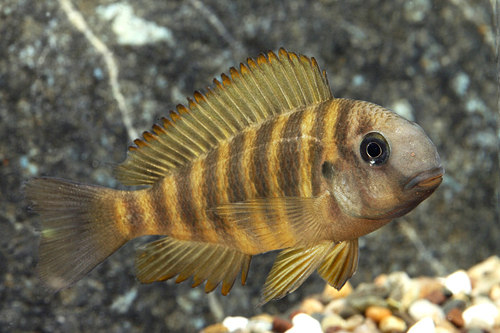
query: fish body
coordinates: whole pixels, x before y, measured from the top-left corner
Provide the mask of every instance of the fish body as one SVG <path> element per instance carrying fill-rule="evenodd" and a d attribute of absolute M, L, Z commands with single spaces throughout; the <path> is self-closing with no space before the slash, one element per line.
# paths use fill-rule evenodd
<path fill-rule="evenodd" d="M 56 291 L 72 285 L 129 240 L 145 235 L 163 235 L 168 236 L 138 249 L 136 260 L 136 275 L 143 284 L 177 277 L 176 283 L 194 277 L 193 287 L 206 281 L 205 290 L 210 293 L 222 282 L 222 294 L 228 294 L 240 272 L 243 284 L 246 280 L 252 256 L 274 250 L 281 250 L 265 284 L 260 304 L 280 298 L 293 291 L 315 270 L 331 285 L 340 289 L 356 270 L 358 259 L 358 238 L 409 212 L 438 188 L 444 172 L 436 148 L 420 127 L 380 106 L 367 102 L 335 98 L 331 94 L 325 72 L 321 72 L 315 60 L 280 49 L 279 56 L 271 52 L 230 71 L 231 78 L 224 75 L 206 95 L 196 92 L 188 107 L 180 106 L 150 132 L 145 132 L 130 149 L 127 161 L 115 168 L 116 177 L 126 185 L 150 185 L 146 190 L 120 191 L 51 178 L 36 178 L 26 182 L 25 191 L 35 210 L 41 214 L 41 237 L 38 271 L 45 286 Z"/>

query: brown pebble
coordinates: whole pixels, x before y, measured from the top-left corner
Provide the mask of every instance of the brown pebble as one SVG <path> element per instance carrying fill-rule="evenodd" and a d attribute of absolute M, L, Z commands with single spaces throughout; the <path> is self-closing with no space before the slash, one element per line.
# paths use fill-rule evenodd
<path fill-rule="evenodd" d="M 452 323 L 457 327 L 460 328 L 464 326 L 464 320 L 462 315 L 462 311 L 458 308 L 452 308 L 446 315 L 446 319 Z"/>
<path fill-rule="evenodd" d="M 342 298 L 346 297 L 352 293 L 353 289 L 353 288 L 349 281 L 340 289 L 342 290 L 338 290 L 328 284 L 326 286 L 322 294 L 323 298 L 327 299 L 325 300 L 330 300 Z"/>
<path fill-rule="evenodd" d="M 304 313 L 304 311 L 300 310 L 295 310 L 291 312 L 289 316 L 289 319 L 292 320 L 297 314 Z"/>
<path fill-rule="evenodd" d="M 378 323 L 383 319 L 393 314 L 392 313 L 388 308 L 377 306 L 371 306 L 366 309 L 365 314 L 366 317 L 371 319 L 375 322 Z"/>
<path fill-rule="evenodd" d="M 220 323 L 219 323 L 208 326 L 199 332 L 202 333 L 228 333 L 229 331 L 229 329 Z"/>
<path fill-rule="evenodd" d="M 443 289 L 443 285 L 440 280 L 436 278 L 426 277 L 419 277 L 413 280 L 416 281 L 419 288 L 419 294 L 418 298 L 421 299 L 425 297 L 427 295 L 436 290 L 441 290 Z"/>
<path fill-rule="evenodd" d="M 292 328 L 293 326 L 294 325 L 290 322 L 286 320 L 282 319 L 278 317 L 274 317 L 273 322 L 272 331 L 278 333 L 283 333 Z"/>
<path fill-rule="evenodd" d="M 314 313 L 322 313 L 324 309 L 324 305 L 319 300 L 312 298 L 306 298 L 302 303 L 300 307 L 300 310 L 309 315 L 313 314 Z"/>
<path fill-rule="evenodd" d="M 386 317 L 380 322 L 379 327 L 381 331 L 385 333 L 394 332 L 405 332 L 407 329 L 407 325 L 403 319 L 391 315 L 391 316 Z"/>
<path fill-rule="evenodd" d="M 434 290 L 432 291 L 424 297 L 426 299 L 435 304 L 442 305 L 447 299 L 446 295 L 444 294 L 442 290 Z"/>

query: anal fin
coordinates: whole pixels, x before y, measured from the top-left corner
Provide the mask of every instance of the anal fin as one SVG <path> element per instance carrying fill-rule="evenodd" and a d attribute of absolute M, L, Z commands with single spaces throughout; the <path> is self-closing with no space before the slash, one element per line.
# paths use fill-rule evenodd
<path fill-rule="evenodd" d="M 245 284 L 252 256 L 220 245 L 205 243 L 178 240 L 168 237 L 147 244 L 139 248 L 136 255 L 136 275 L 141 283 L 151 283 L 157 281 L 163 281 L 177 276 L 176 284 L 194 276 L 193 288 L 206 281 L 205 292 L 212 292 L 222 281 L 222 294 L 227 295 L 233 286 L 239 272 L 241 271 L 242 284 Z"/>
<path fill-rule="evenodd" d="M 327 254 L 318 270 L 319 275 L 328 283 L 338 290 L 342 288 L 349 278 L 353 276 L 358 266 L 358 239 L 348 241 L 344 241 L 336 244 L 332 251 Z"/>

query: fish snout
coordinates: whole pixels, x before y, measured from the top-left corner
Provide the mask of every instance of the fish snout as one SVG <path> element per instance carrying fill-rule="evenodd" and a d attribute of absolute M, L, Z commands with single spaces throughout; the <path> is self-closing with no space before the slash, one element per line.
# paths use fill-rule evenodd
<path fill-rule="evenodd" d="M 408 181 L 404 186 L 404 190 L 411 190 L 416 188 L 424 190 L 429 190 L 437 188 L 441 184 L 445 170 L 444 172 L 444 167 L 440 166 L 439 167 L 424 171 L 417 174 Z"/>

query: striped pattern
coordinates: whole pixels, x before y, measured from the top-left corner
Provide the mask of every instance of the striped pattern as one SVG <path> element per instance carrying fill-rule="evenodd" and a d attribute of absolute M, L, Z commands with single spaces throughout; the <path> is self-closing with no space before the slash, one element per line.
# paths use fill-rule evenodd
<path fill-rule="evenodd" d="M 169 235 L 178 239 L 221 244 L 249 254 L 255 254 L 289 245 L 299 237 L 283 207 L 267 207 L 255 212 L 251 222 L 258 224 L 250 231 L 224 216 L 220 216 L 213 211 L 218 206 L 261 198 L 296 197 L 311 197 L 320 195 L 322 191 L 321 165 L 324 159 L 324 144 L 323 139 L 325 135 L 333 139 L 337 117 L 333 116 L 337 108 L 336 99 L 314 106 L 298 109 L 288 113 L 278 115 L 256 126 L 251 126 L 229 140 L 221 142 L 218 147 L 170 177 L 166 178 L 147 191 L 140 192 L 149 199 L 141 198 L 138 203 L 127 205 L 131 212 L 141 209 L 136 206 L 151 207 L 155 214 L 150 216 L 145 208 L 135 218 L 148 227 L 144 229 L 144 233 Z M 268 216 L 279 216 L 270 220 Z M 157 223 L 154 227 L 147 223 Z"/>

